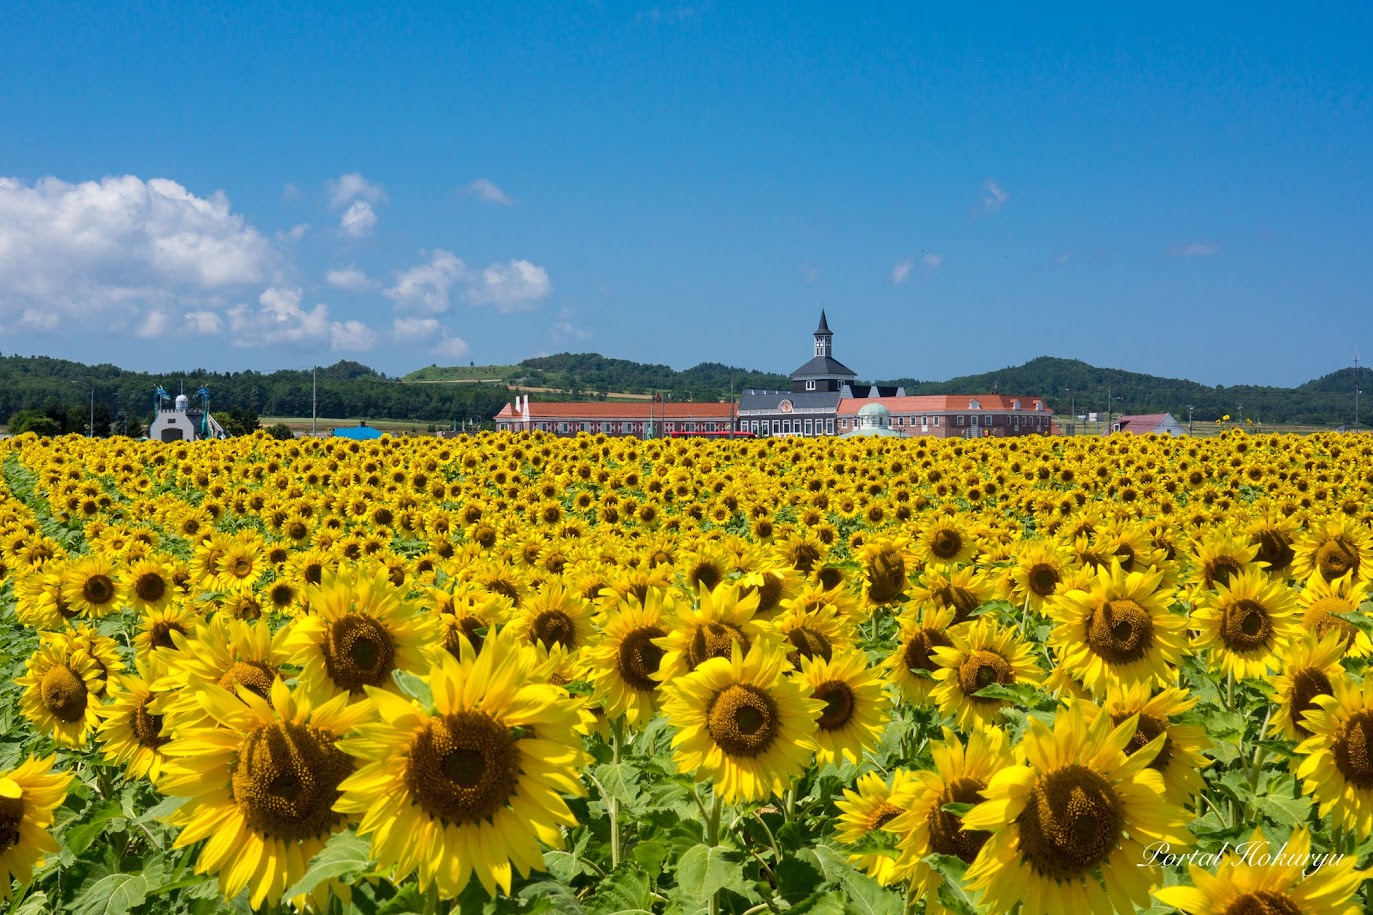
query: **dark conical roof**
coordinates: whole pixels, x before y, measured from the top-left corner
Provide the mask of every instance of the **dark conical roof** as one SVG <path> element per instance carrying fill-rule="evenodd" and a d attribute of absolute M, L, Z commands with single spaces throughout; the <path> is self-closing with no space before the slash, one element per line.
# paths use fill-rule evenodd
<path fill-rule="evenodd" d="M 822 309 L 819 325 L 814 335 L 833 335 L 828 326 L 824 309 Z"/>

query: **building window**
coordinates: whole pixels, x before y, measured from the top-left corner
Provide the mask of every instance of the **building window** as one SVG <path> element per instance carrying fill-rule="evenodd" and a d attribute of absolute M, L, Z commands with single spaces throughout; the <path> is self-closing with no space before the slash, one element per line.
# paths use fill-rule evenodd
<path fill-rule="evenodd" d="M 834 434 L 834 421 L 832 418 L 826 420 L 826 434 Z"/>
<path fill-rule="evenodd" d="M 808 391 L 814 391 L 816 388 L 816 382 L 813 380 L 808 380 L 805 384 L 805 389 Z"/>
<path fill-rule="evenodd" d="M 780 420 L 772 420 L 772 434 L 777 435 L 780 431 Z"/>
<path fill-rule="evenodd" d="M 980 409 L 980 402 L 975 399 L 969 401 L 969 410 Z"/>
<path fill-rule="evenodd" d="M 813 430 L 812 429 L 812 420 L 808 419 L 804 421 L 804 431 L 806 435 L 811 435 Z"/>
<path fill-rule="evenodd" d="M 935 415 L 932 419 L 932 425 L 936 427 L 940 425 L 940 417 Z"/>
<path fill-rule="evenodd" d="M 965 420 L 964 416 L 960 414 L 956 419 L 956 424 L 960 426 L 964 425 Z"/>
<path fill-rule="evenodd" d="M 1012 410 L 1017 411 L 1021 409 L 1020 400 L 1012 400 Z"/>

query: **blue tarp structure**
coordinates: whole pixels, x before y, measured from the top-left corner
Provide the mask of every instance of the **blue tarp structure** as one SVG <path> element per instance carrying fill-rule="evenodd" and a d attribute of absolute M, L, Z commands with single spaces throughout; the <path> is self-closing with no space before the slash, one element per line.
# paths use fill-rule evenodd
<path fill-rule="evenodd" d="M 380 438 L 383 433 L 376 428 L 364 425 L 356 427 L 335 428 L 333 432 L 333 437 L 340 437 L 357 440 L 368 440 Z"/>

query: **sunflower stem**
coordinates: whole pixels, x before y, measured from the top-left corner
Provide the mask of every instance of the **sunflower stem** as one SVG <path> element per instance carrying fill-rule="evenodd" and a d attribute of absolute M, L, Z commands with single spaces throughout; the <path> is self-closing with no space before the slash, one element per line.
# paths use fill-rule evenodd
<path fill-rule="evenodd" d="M 620 824 L 618 816 L 619 810 L 619 801 L 608 794 L 603 791 L 603 798 L 605 802 L 610 825 L 610 838 L 612 865 L 612 870 L 619 868 L 621 857 L 621 843 Z M 621 746 L 622 738 L 620 721 L 617 719 L 611 723 L 611 735 L 612 765 L 619 767 L 621 760 Z"/>
<path fill-rule="evenodd" d="M 440 898 L 437 882 L 431 882 L 425 891 L 423 915 L 439 915 L 440 908 Z"/>
<path fill-rule="evenodd" d="M 712 849 L 718 845 L 719 837 L 719 829 L 722 805 L 720 796 L 714 785 L 712 785 L 712 803 L 710 815 L 707 822 L 707 843 Z M 718 915 L 719 909 L 718 889 L 710 896 L 708 910 L 709 915 Z"/>

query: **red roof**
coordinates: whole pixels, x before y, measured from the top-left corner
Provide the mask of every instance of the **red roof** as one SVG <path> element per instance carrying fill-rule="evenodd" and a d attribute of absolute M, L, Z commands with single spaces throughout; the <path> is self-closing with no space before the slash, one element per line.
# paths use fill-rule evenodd
<path fill-rule="evenodd" d="M 978 401 L 981 412 L 994 411 L 1013 411 L 1013 402 L 1020 402 L 1020 409 L 1016 412 L 1051 416 L 1054 412 L 1046 407 L 1035 411 L 1035 405 L 1041 398 L 1026 396 L 1011 396 L 991 394 L 954 395 L 923 395 L 877 398 L 847 398 L 840 401 L 838 415 L 856 414 L 864 405 L 875 403 L 884 406 L 893 414 L 968 412 L 972 401 Z"/>
<path fill-rule="evenodd" d="M 1116 418 L 1112 425 L 1118 427 L 1118 431 L 1144 435 L 1154 431 L 1170 416 L 1166 413 L 1154 413 L 1156 414 L 1123 415 Z"/>
<path fill-rule="evenodd" d="M 706 402 L 672 402 L 655 404 L 650 402 L 556 402 L 532 401 L 528 405 L 530 421 L 549 420 L 625 421 L 672 420 L 729 420 L 733 415 L 733 404 Z M 515 413 L 512 404 L 507 403 L 496 416 L 497 420 L 523 419 L 523 415 Z"/>

